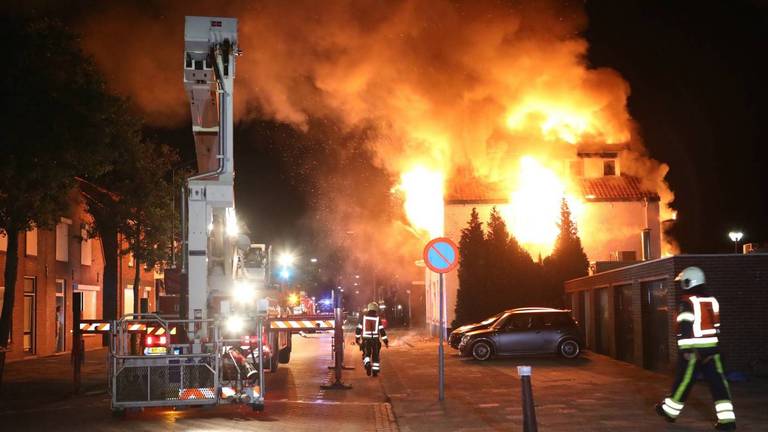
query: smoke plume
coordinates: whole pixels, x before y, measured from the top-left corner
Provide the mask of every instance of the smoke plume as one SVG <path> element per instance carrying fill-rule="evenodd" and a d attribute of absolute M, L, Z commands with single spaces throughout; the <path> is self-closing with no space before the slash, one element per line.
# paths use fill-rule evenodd
<path fill-rule="evenodd" d="M 348 153 L 361 149 L 392 187 L 402 173 L 420 164 L 448 173 L 467 169 L 488 181 L 509 181 L 511 168 L 523 153 L 548 159 L 574 157 L 577 143 L 630 143 L 636 151 L 626 170 L 642 176 L 671 201 L 671 193 L 662 179 L 667 168 L 647 158 L 625 105 L 631 89 L 618 73 L 610 69 L 589 67 L 585 59 L 588 47 L 581 33 L 588 25 L 581 1 L 402 1 L 342 0 L 334 1 L 297 1 L 235 2 L 212 6 L 212 2 L 150 2 L 137 6 L 108 7 L 86 18 L 82 27 L 86 45 L 117 90 L 132 97 L 153 124 L 179 124 L 189 116 L 182 83 L 183 24 L 185 15 L 233 16 L 239 18 L 239 44 L 245 55 L 238 57 L 235 100 L 238 119 L 259 118 L 286 123 L 312 135 L 314 119 L 332 122 L 337 138 L 328 142 L 323 162 L 303 161 L 328 181 L 317 182 L 318 224 L 327 228 L 329 216 L 349 225 L 330 229 L 342 243 L 352 231 L 359 237 L 397 251 L 407 242 L 402 215 L 392 209 L 387 187 L 375 187 L 382 195 L 367 195 L 362 185 L 371 174 L 350 168 Z M 372 215 L 388 215 L 385 227 L 359 222 Z"/>

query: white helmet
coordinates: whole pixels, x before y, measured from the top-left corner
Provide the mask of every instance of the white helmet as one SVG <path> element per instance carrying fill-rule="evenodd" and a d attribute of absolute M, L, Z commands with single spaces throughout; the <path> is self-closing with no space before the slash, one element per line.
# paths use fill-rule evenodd
<path fill-rule="evenodd" d="M 680 281 L 682 289 L 687 290 L 691 289 L 697 286 L 705 284 L 705 276 L 703 271 L 698 267 L 693 266 L 685 268 L 682 272 L 681 271 L 675 279 L 675 281 Z"/>

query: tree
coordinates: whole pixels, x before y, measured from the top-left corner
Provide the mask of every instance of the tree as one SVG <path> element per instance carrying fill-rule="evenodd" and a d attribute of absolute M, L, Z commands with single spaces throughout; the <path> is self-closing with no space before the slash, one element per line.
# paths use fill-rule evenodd
<path fill-rule="evenodd" d="M 554 305 L 561 305 L 564 298 L 563 283 L 571 279 L 588 275 L 589 262 L 581 244 L 576 223 L 572 220 L 570 211 L 567 201 L 563 198 L 561 202 L 561 212 L 559 225 L 559 233 L 552 254 L 544 260 L 544 267 L 551 285 L 549 299 Z"/>
<path fill-rule="evenodd" d="M 459 245 L 459 262 L 458 273 L 459 287 L 457 291 L 457 301 L 455 309 L 455 321 L 451 324 L 454 328 L 468 323 L 475 322 L 483 318 L 479 304 L 484 295 L 486 287 L 484 275 L 485 252 L 484 247 L 484 235 L 476 208 L 473 208 L 471 215 L 466 227 L 462 230 Z"/>
<path fill-rule="evenodd" d="M 105 121 L 109 103 L 103 84 L 92 63 L 81 51 L 74 35 L 61 25 L 51 20 L 32 21 L 2 17 L 0 21 L 0 46 L 8 66 L 0 78 L 0 88 L 6 112 L 0 119 L 0 128 L 3 132 L 0 162 L 0 229 L 7 237 L 8 245 L 4 273 L 6 286 L 0 318 L 0 385 L 10 334 L 17 276 L 19 233 L 35 227 L 51 228 L 70 206 L 69 198 L 76 176 L 98 172 L 103 169 L 107 149 L 103 144 L 112 132 L 110 124 Z"/>
<path fill-rule="evenodd" d="M 530 255 L 507 230 L 506 224 L 497 209 L 493 208 L 490 215 L 488 234 L 486 240 L 486 252 L 488 256 L 488 275 L 492 293 L 487 302 L 486 314 L 496 313 L 501 309 L 536 305 L 539 297 L 541 272 L 539 267 L 533 261 Z"/>
<path fill-rule="evenodd" d="M 104 301 L 104 318 L 114 318 L 117 312 L 117 254 L 131 255 L 134 261 L 134 311 L 139 311 L 141 266 L 149 268 L 169 258 L 173 239 L 173 209 L 171 204 L 174 191 L 171 174 L 177 154 L 166 146 L 143 139 L 139 121 L 128 114 L 124 106 L 116 119 L 122 125 L 116 141 L 109 170 L 84 181 L 88 186 L 83 188 L 88 210 L 94 218 L 93 231 L 103 238 L 105 255 L 104 288 L 105 294 L 108 290 L 114 294 Z M 125 238 L 125 245 L 118 243 L 118 234 Z"/>

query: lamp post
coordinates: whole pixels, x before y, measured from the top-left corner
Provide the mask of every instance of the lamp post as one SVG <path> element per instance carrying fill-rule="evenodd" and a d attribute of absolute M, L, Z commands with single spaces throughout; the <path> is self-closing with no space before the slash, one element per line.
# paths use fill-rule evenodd
<path fill-rule="evenodd" d="M 730 231 L 728 235 L 730 239 L 734 242 L 734 253 L 738 254 L 738 244 L 743 237 L 743 232 L 737 231 Z"/>

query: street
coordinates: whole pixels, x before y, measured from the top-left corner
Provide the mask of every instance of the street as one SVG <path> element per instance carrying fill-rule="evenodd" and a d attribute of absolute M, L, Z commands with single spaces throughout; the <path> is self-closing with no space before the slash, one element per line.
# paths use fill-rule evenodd
<path fill-rule="evenodd" d="M 319 387 L 333 375 L 326 369 L 330 362 L 330 333 L 294 335 L 294 350 L 290 364 L 281 366 L 277 373 L 267 375 L 267 400 L 264 412 L 257 413 L 244 406 L 226 406 L 180 410 L 154 409 L 128 413 L 125 418 L 112 418 L 108 398 L 103 389 L 103 350 L 90 352 L 84 372 L 84 395 L 68 397 L 71 387 L 69 357 L 56 357 L 11 363 L 0 403 L 0 422 L 21 430 L 67 431 L 71 430 L 108 431 L 203 430 L 315 431 L 319 428 L 336 431 L 522 431 L 520 382 L 516 372 L 517 364 L 533 365 L 533 389 L 539 428 L 543 431 L 688 431 L 709 430 L 714 420 L 705 382 L 698 383 L 682 416 L 675 424 L 666 423 L 654 414 L 653 405 L 668 389 L 672 377 L 648 371 L 589 351 L 573 362 L 547 356 L 503 359 L 481 362 L 460 358 L 452 348 L 446 350 L 446 401 L 437 403 L 436 340 L 417 332 L 392 331 L 392 345 L 382 353 L 382 375 L 375 379 L 367 377 L 359 364 L 358 352 L 347 337 L 346 363 L 356 369 L 344 372 L 343 381 L 353 387 L 348 390 L 323 390 Z M 768 400 L 768 387 L 763 380 L 756 378 L 748 382 L 732 383 L 735 407 L 740 419 L 739 430 L 760 431 L 768 421 L 768 413 L 762 408 Z"/>
<path fill-rule="evenodd" d="M 221 406 L 213 408 L 194 408 L 183 410 L 147 409 L 142 412 L 131 412 L 121 419 L 112 417 L 109 407 L 109 397 L 103 391 L 104 368 L 102 359 L 106 353 L 102 350 L 89 353 L 85 373 L 85 395 L 56 400 L 45 389 L 50 388 L 62 393 L 70 389 L 71 369 L 67 356 L 18 362 L 9 365 L 2 399 L 0 403 L 0 421 L 11 428 L 22 430 L 71 431 L 75 430 L 112 431 L 203 430 L 207 431 L 242 430 L 277 431 L 317 431 L 319 426 L 336 431 L 393 431 L 397 429 L 385 398 L 380 381 L 368 378 L 357 363 L 355 370 L 345 372 L 345 382 L 353 387 L 349 390 L 323 390 L 319 387 L 331 376 L 327 367 L 331 362 L 330 349 L 331 333 L 293 335 L 293 352 L 290 364 L 281 366 L 276 374 L 267 374 L 267 400 L 264 412 L 258 413 L 245 406 Z M 352 362 L 359 360 L 355 346 L 348 345 L 347 358 Z M 37 395 L 41 395 L 44 403 L 36 403 Z M 30 374 L 29 366 L 40 369 Z M 37 390 L 27 393 L 21 387 Z"/>

